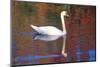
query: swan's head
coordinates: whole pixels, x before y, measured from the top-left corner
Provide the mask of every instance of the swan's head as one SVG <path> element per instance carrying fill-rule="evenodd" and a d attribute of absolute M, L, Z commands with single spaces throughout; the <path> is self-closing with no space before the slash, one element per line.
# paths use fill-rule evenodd
<path fill-rule="evenodd" d="M 62 10 L 61 15 L 69 17 L 68 12 L 67 11 L 63 11 Z"/>

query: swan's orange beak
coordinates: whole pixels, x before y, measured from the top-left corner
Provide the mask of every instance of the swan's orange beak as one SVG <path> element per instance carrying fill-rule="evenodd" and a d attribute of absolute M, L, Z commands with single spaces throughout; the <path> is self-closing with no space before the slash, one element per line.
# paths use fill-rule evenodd
<path fill-rule="evenodd" d="M 70 15 L 66 14 L 67 17 L 70 17 L 68 16 Z"/>

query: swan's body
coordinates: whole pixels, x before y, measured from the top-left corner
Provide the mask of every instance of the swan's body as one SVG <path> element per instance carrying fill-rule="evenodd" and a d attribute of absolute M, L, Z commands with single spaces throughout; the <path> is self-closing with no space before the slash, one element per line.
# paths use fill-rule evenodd
<path fill-rule="evenodd" d="M 31 24 L 30 26 L 39 33 L 45 35 L 65 35 L 67 32 L 66 31 L 64 19 L 64 16 L 68 16 L 67 12 L 66 11 L 62 11 L 60 15 L 62 23 L 63 31 L 62 31 L 57 28 L 53 26 L 44 26 L 38 27 Z"/>
<path fill-rule="evenodd" d="M 41 27 L 43 26 L 39 27 L 31 25 L 32 28 L 36 30 L 39 34 L 48 35 L 64 35 L 66 33 L 64 33 L 60 30 L 53 26 L 45 26 Z"/>
<path fill-rule="evenodd" d="M 62 31 L 57 28 L 53 26 L 44 26 L 38 27 L 31 24 L 30 26 L 36 31 L 40 34 L 43 35 L 52 36 L 50 35 L 62 36 L 67 34 L 64 20 L 64 16 L 69 16 L 67 13 L 67 11 L 62 11 L 60 15 L 61 18 L 63 31 Z M 67 57 L 67 53 L 65 53 L 65 39 L 67 38 L 64 38 L 64 44 L 63 42 L 62 52 L 61 52 L 64 57 Z M 46 39 L 42 37 L 42 39 L 41 37 L 37 37 L 38 40 L 38 38 L 43 40 L 44 39 Z M 50 39 L 53 40 L 55 38 L 51 39 L 53 38 Z M 55 39 L 57 39 L 56 37 Z M 50 37 L 49 36 L 49 38 L 50 38 Z"/>

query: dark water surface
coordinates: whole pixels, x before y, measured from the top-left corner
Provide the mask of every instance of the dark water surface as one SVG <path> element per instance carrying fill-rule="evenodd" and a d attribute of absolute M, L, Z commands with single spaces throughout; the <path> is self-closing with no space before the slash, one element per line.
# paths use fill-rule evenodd
<path fill-rule="evenodd" d="M 39 35 L 41 36 L 40 39 L 35 40 L 32 38 L 35 36 L 37 36 L 35 32 L 21 32 L 17 34 L 15 34 L 15 35 L 19 36 L 17 37 L 21 39 L 18 39 L 22 41 L 16 41 L 18 42 L 13 45 L 17 47 L 13 48 L 17 50 L 15 50 L 16 53 L 14 54 L 16 54 L 13 61 L 17 63 L 18 65 L 23 64 L 23 65 L 28 64 L 35 64 L 54 63 L 61 62 L 65 62 L 67 61 L 67 57 L 65 58 L 61 53 L 63 45 L 63 40 L 64 40 L 62 36 L 58 37 L 60 36 L 47 36 Z M 43 39 L 42 41 L 41 39 L 42 37 Z M 54 40 L 51 40 L 52 39 Z"/>
<path fill-rule="evenodd" d="M 80 62 L 87 61 L 87 62 L 96 60 L 96 25 L 96 11 L 95 6 L 87 6 L 79 5 L 55 4 L 45 3 L 29 2 L 13 1 L 12 8 L 13 8 L 12 11 L 12 28 L 11 26 L 12 32 L 12 53 L 12 64 L 15 65 L 21 65 L 38 64 L 57 63 L 68 62 L 72 63 L 73 62 Z M 69 12 L 70 17 L 69 18 L 65 17 L 65 24 L 67 32 L 66 38 L 65 38 L 62 36 L 50 36 L 38 35 L 37 32 L 30 27 L 30 24 L 32 24 L 36 26 L 54 26 L 61 30 L 62 30 L 62 26 L 60 16 L 60 12 L 64 10 Z M 65 44 L 65 52 L 69 55 L 66 57 L 64 57 L 61 53 L 64 42 Z M 35 38 L 38 37 L 38 39 Z"/>

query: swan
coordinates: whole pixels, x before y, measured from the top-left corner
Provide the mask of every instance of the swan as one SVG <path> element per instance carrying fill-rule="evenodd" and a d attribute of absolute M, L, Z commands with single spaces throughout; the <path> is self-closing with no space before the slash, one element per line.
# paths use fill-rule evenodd
<path fill-rule="evenodd" d="M 68 11 L 62 11 L 60 14 L 62 24 L 63 30 L 64 31 L 59 30 L 59 29 L 53 26 L 44 26 L 38 27 L 31 24 L 30 27 L 32 28 L 40 34 L 45 35 L 60 35 L 58 36 L 66 35 L 67 34 L 65 26 L 64 17 L 65 16 L 69 17 L 68 13 L 66 12 Z"/>
<path fill-rule="evenodd" d="M 67 53 L 65 53 L 66 34 L 68 33 L 66 32 L 65 21 L 64 21 L 64 16 L 66 16 L 69 17 L 69 15 L 68 15 L 67 11 L 63 11 L 60 13 L 60 17 L 61 17 L 62 28 L 63 28 L 63 31 L 59 30 L 59 29 L 53 26 L 41 26 L 41 27 L 38 27 L 31 24 L 30 27 L 36 31 L 40 34 L 40 36 L 38 35 L 38 37 L 36 39 L 45 40 L 45 41 L 52 41 L 52 40 L 55 40 L 58 39 L 60 36 L 63 36 L 63 38 L 64 40 L 63 40 L 63 47 L 62 48 L 61 54 L 65 57 L 67 57 Z M 57 37 L 54 37 L 52 38 L 51 36 L 55 35 L 55 36 L 57 36 Z M 43 37 L 43 35 L 46 35 Z M 49 39 L 46 39 L 49 38 Z M 48 37 L 46 38 L 46 37 Z M 41 37 L 42 36 L 42 37 Z M 59 37 L 58 36 L 59 36 Z"/>

